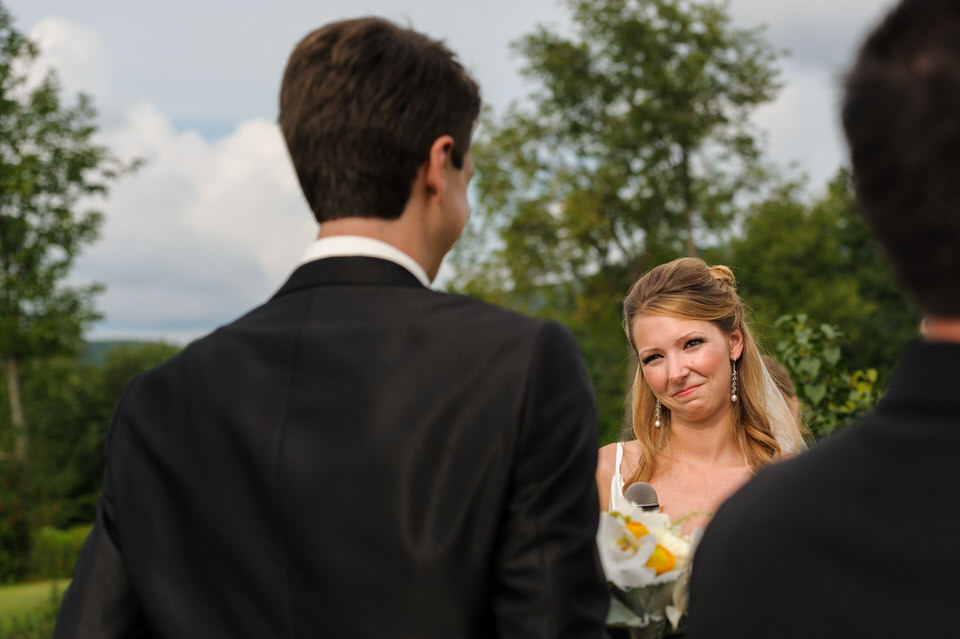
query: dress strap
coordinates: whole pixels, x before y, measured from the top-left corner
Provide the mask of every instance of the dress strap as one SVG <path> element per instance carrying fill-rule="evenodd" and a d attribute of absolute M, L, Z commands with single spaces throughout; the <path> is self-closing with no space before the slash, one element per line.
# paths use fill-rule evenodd
<path fill-rule="evenodd" d="M 615 469 L 611 480 L 610 495 L 609 499 L 608 510 L 617 510 L 617 505 L 623 501 L 623 489 L 624 481 L 620 471 L 621 464 L 623 456 L 623 442 L 617 442 Z"/>

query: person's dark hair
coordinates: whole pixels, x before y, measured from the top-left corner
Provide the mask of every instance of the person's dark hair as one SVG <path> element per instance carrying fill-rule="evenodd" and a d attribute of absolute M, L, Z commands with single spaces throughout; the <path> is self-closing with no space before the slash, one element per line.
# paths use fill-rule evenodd
<path fill-rule="evenodd" d="M 397 219 L 409 199 L 418 168 L 426 161 L 432 143 L 443 134 L 453 136 L 452 162 L 457 169 L 462 167 L 480 107 L 479 88 L 445 44 L 380 18 L 361 18 L 329 24 L 307 35 L 293 50 L 285 70 L 280 95 L 279 123 L 304 194 L 318 222 L 345 216 Z"/>
<path fill-rule="evenodd" d="M 847 78 L 842 120 L 851 152 L 854 181 L 863 216 L 876 233 L 900 281 L 925 312 L 946 317 L 960 316 L 960 123 L 960 3 L 955 0 L 905 0 L 892 10 L 864 43 L 855 64 Z"/>

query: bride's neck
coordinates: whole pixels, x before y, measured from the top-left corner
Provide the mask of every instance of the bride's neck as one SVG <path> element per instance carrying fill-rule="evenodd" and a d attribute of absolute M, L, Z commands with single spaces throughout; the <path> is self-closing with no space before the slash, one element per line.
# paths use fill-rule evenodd
<path fill-rule="evenodd" d="M 730 416 L 723 416 L 708 423 L 690 425 L 679 422 L 671 423 L 670 440 L 662 452 L 671 457 L 683 459 L 696 464 L 739 463 L 744 459 L 732 435 L 732 422 Z"/>

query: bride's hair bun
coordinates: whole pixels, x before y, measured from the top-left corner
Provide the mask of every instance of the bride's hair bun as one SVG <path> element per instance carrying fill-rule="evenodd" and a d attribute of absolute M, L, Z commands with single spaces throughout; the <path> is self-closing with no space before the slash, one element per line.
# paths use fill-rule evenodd
<path fill-rule="evenodd" d="M 716 265 L 709 268 L 709 272 L 714 279 L 724 290 L 728 290 L 732 292 L 736 292 L 736 280 L 734 274 L 727 266 L 721 265 Z"/>

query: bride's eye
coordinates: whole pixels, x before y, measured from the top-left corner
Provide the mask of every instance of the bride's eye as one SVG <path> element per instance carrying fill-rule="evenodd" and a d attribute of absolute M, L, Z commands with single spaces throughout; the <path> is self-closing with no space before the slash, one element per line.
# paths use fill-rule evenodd
<path fill-rule="evenodd" d="M 652 354 L 642 359 L 641 362 L 644 365 L 646 365 L 656 360 L 656 359 L 662 357 L 658 354 Z"/>
<path fill-rule="evenodd" d="M 685 348 L 689 348 L 695 346 L 705 343 L 705 340 L 702 338 L 692 338 L 685 343 Z"/>

